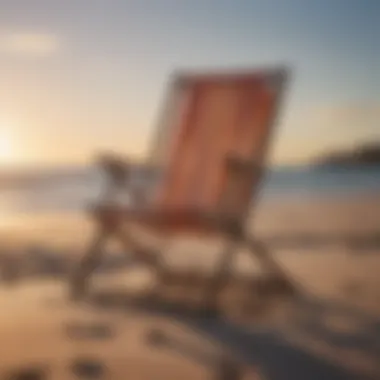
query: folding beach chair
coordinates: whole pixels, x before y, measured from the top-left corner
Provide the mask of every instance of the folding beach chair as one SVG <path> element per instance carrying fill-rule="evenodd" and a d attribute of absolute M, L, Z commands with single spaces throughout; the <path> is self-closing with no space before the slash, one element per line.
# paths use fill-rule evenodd
<path fill-rule="evenodd" d="M 93 244 L 82 260 L 72 280 L 72 294 L 77 297 L 84 292 L 89 274 L 93 271 L 98 262 L 106 240 L 112 236 L 121 241 L 130 254 L 153 269 L 159 278 L 163 279 L 165 272 L 159 248 L 146 247 L 131 231 L 129 225 L 138 225 L 158 236 L 169 239 L 179 235 L 218 236 L 226 239 L 227 244 L 207 290 L 210 300 L 214 299 L 230 274 L 230 270 L 236 250 L 245 245 L 261 262 L 270 271 L 290 283 L 286 275 L 273 259 L 265 247 L 247 233 L 245 225 L 256 198 L 264 170 L 265 159 L 279 105 L 288 76 L 287 70 L 281 67 L 273 69 L 255 70 L 243 72 L 175 73 L 164 112 L 164 116 L 153 142 L 151 154 L 145 168 L 159 173 L 153 184 L 147 186 L 148 193 L 138 190 L 134 197 L 129 182 L 130 165 L 110 156 L 100 161 L 111 179 L 106 198 L 112 201 L 116 191 L 125 186 L 131 191 L 134 202 L 128 206 L 104 202 L 94 207 L 93 211 L 98 227 Z"/>

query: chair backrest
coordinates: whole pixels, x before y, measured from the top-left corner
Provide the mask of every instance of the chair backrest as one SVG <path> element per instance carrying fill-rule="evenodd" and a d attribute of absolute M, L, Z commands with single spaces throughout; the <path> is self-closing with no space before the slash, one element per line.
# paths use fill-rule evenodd
<path fill-rule="evenodd" d="M 251 205 L 258 187 L 262 173 L 267 149 L 284 85 L 288 77 L 287 72 L 284 68 L 263 70 L 253 70 L 248 72 L 196 73 L 180 73 L 175 75 L 164 117 L 152 147 L 151 161 L 163 168 L 163 174 L 158 184 L 153 202 L 158 209 L 182 212 L 217 213 L 233 214 L 238 218 L 244 218 Z"/>

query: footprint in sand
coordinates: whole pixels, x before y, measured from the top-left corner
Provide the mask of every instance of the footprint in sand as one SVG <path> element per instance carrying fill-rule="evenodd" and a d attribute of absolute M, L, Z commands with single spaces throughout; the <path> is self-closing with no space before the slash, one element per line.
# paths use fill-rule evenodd
<path fill-rule="evenodd" d="M 99 379 L 103 378 L 106 372 L 106 365 L 102 362 L 96 359 L 90 358 L 76 358 L 70 367 L 71 373 L 79 379 Z"/>
<path fill-rule="evenodd" d="M 49 379 L 49 371 L 47 368 L 43 367 L 30 367 L 28 368 L 22 368 L 12 371 L 11 371 L 3 377 L 1 377 L 1 379 L 8 380 L 45 380 Z"/>

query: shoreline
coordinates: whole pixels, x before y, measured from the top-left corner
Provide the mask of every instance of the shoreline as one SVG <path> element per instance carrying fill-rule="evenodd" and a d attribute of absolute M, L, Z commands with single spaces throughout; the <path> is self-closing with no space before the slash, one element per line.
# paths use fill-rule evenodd
<path fill-rule="evenodd" d="M 259 237 L 265 239 L 295 237 L 303 235 L 312 239 L 312 235 L 321 236 L 338 236 L 344 234 L 350 234 L 354 236 L 376 236 L 380 231 L 380 194 L 361 194 L 350 197 L 341 196 L 335 197 L 311 198 L 307 197 L 265 198 L 259 196 L 256 205 L 252 208 L 252 212 L 247 221 L 248 230 Z M 80 249 L 90 240 L 93 232 L 93 221 L 90 215 L 85 211 L 78 210 L 74 212 L 52 212 L 3 214 L 0 220 L 0 250 L 15 247 L 20 247 L 24 244 L 43 245 L 75 250 Z"/>

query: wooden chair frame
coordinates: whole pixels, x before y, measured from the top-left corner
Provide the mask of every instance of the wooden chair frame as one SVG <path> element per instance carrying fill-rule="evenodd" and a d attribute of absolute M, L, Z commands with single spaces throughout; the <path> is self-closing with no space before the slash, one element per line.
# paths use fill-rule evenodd
<path fill-rule="evenodd" d="M 128 217 L 120 207 L 102 203 L 94 207 L 92 211 L 97 223 L 97 230 L 87 252 L 82 259 L 79 266 L 75 272 L 71 284 L 71 293 L 73 297 L 78 298 L 84 294 L 89 276 L 94 270 L 98 264 L 108 239 L 115 238 L 121 242 L 126 251 L 139 261 L 150 268 L 155 272 L 160 282 L 164 284 L 168 269 L 163 262 L 161 250 L 145 246 L 133 234 L 130 230 L 122 229 Z M 206 307 L 214 306 L 218 296 L 230 277 L 234 258 L 237 250 L 243 246 L 247 248 L 253 257 L 259 260 L 264 268 L 282 281 L 281 286 L 294 290 L 295 286 L 290 277 L 278 264 L 272 257 L 267 248 L 259 241 L 245 231 L 246 218 L 234 218 L 222 213 L 210 215 L 206 214 L 202 217 L 227 240 L 213 276 L 205 293 Z M 114 157 L 107 157 L 100 160 L 110 180 L 106 192 L 106 199 L 111 201 L 117 191 L 124 186 L 132 193 L 135 202 L 139 200 L 139 191 L 134 191 L 130 183 L 130 165 Z M 241 177 L 254 176 L 259 179 L 263 173 L 263 166 L 261 162 L 256 162 L 232 156 L 229 160 L 229 164 L 234 172 Z M 280 91 L 283 92 L 287 73 L 281 69 L 276 71 L 280 74 L 279 81 Z M 277 110 L 270 123 L 274 124 L 277 114 Z M 188 79 L 191 75 L 180 76 Z M 151 161 L 150 165 L 158 164 Z M 268 147 L 262 147 L 263 151 Z M 272 124 L 269 129 L 273 129 Z M 161 137 L 156 136 L 156 140 Z"/>

